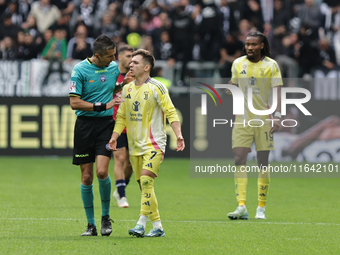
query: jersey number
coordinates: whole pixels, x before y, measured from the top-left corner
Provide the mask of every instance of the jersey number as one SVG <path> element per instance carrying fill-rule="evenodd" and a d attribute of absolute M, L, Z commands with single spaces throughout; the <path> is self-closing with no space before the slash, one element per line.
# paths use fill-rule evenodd
<path fill-rule="evenodd" d="M 266 136 L 266 140 L 268 143 L 268 138 L 269 136 L 269 140 L 272 141 L 273 141 L 273 134 L 269 134 L 268 136 L 268 132 L 265 132 Z"/>
<path fill-rule="evenodd" d="M 150 158 L 149 160 L 151 160 L 156 156 L 157 152 L 155 151 L 151 151 L 152 155 L 153 154 Z"/>

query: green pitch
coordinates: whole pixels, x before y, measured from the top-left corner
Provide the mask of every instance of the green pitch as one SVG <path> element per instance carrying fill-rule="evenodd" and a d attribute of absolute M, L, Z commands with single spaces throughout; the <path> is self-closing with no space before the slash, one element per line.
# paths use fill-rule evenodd
<path fill-rule="evenodd" d="M 233 179 L 190 179 L 189 160 L 165 159 L 158 177 L 155 182 L 155 189 L 159 204 L 159 208 L 166 237 L 150 239 L 144 238 L 133 238 L 128 236 L 128 229 L 134 227 L 139 215 L 140 192 L 136 182 L 132 180 L 127 189 L 127 195 L 131 208 L 117 208 L 115 200 L 111 204 L 111 217 L 114 221 L 112 235 L 108 237 L 80 237 L 87 226 L 80 196 L 80 168 L 71 164 L 71 158 L 0 157 L 0 254 L 340 254 L 339 238 L 340 220 L 340 212 L 339 193 L 340 179 L 272 179 L 266 209 L 267 221 L 254 220 L 257 203 L 257 188 L 256 179 L 250 179 L 248 183 L 247 207 L 251 219 L 247 221 L 230 221 L 226 214 L 236 208 Z M 95 199 L 95 214 L 98 229 L 100 233 L 100 203 L 97 178 L 94 183 Z M 110 173 L 113 179 L 113 162 L 111 162 Z M 153 226 L 148 222 L 146 232 Z"/>

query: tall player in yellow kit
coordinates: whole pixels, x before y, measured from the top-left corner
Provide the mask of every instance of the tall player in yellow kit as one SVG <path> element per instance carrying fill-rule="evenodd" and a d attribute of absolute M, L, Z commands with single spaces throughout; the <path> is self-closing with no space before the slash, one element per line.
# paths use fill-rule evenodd
<path fill-rule="evenodd" d="M 236 116 L 235 123 L 243 123 L 241 124 L 235 124 L 232 133 L 232 145 L 235 163 L 237 170 L 235 174 L 235 189 L 238 206 L 234 212 L 227 213 L 230 219 L 248 219 L 249 215 L 247 211 L 246 203 L 247 173 L 244 171 L 246 163 L 247 155 L 254 141 L 256 147 L 259 170 L 264 166 L 268 166 L 269 151 L 274 149 L 273 134 L 279 129 L 281 116 L 281 87 L 283 84 L 281 74 L 276 61 L 270 58 L 270 48 L 268 40 L 265 35 L 259 32 L 250 32 L 246 38 L 244 50 L 246 55 L 239 58 L 233 62 L 231 84 L 238 86 L 243 92 L 245 99 L 245 114 Z M 259 203 L 256 212 L 255 219 L 265 219 L 265 206 L 267 199 L 270 177 L 268 172 L 259 171 L 258 182 L 258 199 Z M 270 108 L 272 103 L 272 88 L 277 88 L 277 107 L 273 117 L 270 115 L 257 115 L 252 113 L 248 108 L 248 103 L 247 92 L 248 88 L 252 88 L 252 99 L 254 108 L 258 110 L 266 110 Z M 248 121 L 253 119 L 262 120 L 264 124 L 259 121 L 252 121 L 250 125 L 255 127 L 248 126 Z M 275 120 L 265 120 L 273 118 Z M 245 120 L 245 127 L 243 124 Z"/>
<path fill-rule="evenodd" d="M 124 87 L 122 93 L 122 97 L 125 101 L 121 105 L 118 111 L 115 127 L 111 138 L 109 142 L 109 149 L 116 150 L 117 139 L 125 127 L 127 132 L 130 160 L 136 179 L 139 183 L 142 195 L 141 200 L 141 208 L 140 217 L 135 227 L 129 230 L 130 235 L 139 237 L 143 237 L 145 233 L 145 227 L 149 216 L 154 227 L 145 237 L 161 237 L 165 235 L 161 222 L 158 210 L 158 205 L 154 190 L 154 180 L 158 173 L 164 155 L 166 144 L 166 138 L 165 126 L 167 118 L 177 138 L 177 151 L 182 151 L 185 147 L 184 139 L 182 135 L 180 123 L 174 106 L 170 98 L 167 88 L 161 83 L 150 77 L 150 72 L 154 65 L 155 60 L 152 54 L 148 51 L 140 49 L 133 53 L 130 65 L 130 75 L 136 79 Z"/>

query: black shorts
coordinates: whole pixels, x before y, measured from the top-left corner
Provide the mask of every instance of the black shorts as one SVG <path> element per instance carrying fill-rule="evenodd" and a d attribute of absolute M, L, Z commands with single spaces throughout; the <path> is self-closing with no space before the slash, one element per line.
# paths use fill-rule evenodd
<path fill-rule="evenodd" d="M 117 140 L 117 144 L 116 148 L 121 148 L 125 147 L 128 148 L 128 144 L 127 135 L 126 133 L 121 133 L 121 135 L 119 136 Z"/>
<path fill-rule="evenodd" d="M 112 116 L 104 117 L 90 117 L 78 116 L 76 122 L 74 132 L 73 164 L 77 165 L 89 163 L 94 162 L 97 155 L 103 155 L 111 158 L 112 152 L 106 149 L 106 145 L 109 141 L 111 137 L 115 123 Z"/>

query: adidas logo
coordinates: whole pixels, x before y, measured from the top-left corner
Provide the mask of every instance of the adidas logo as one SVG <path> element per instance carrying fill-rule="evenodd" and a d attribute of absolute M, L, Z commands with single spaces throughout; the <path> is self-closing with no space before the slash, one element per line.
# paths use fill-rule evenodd
<path fill-rule="evenodd" d="M 262 193 L 258 195 L 262 196 L 266 196 L 265 195 L 264 193 Z"/>
<path fill-rule="evenodd" d="M 271 144 L 267 147 L 269 148 L 273 148 L 273 145 Z"/>
<path fill-rule="evenodd" d="M 141 205 L 145 205 L 150 206 L 149 201 L 145 202 Z"/>
<path fill-rule="evenodd" d="M 244 70 L 239 74 L 246 74 L 246 71 Z"/>
<path fill-rule="evenodd" d="M 129 93 L 125 98 L 131 99 L 131 95 Z"/>
<path fill-rule="evenodd" d="M 148 163 L 150 164 L 144 165 L 150 168 L 152 168 L 152 163 Z"/>

